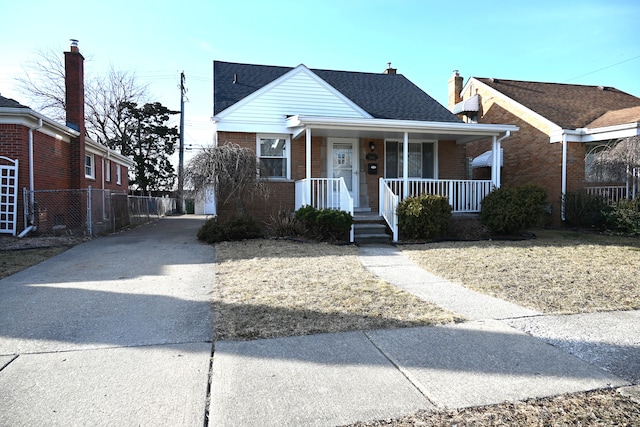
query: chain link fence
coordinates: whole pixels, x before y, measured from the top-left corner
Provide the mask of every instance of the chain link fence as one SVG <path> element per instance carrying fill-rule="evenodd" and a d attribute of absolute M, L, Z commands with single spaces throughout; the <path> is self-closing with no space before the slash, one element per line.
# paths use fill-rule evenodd
<path fill-rule="evenodd" d="M 164 216 L 175 214 L 177 210 L 177 203 L 176 199 L 166 197 L 130 196 L 123 192 L 117 192 L 110 190 L 94 189 L 90 187 L 86 189 L 74 190 L 41 190 L 29 191 L 26 187 L 23 191 L 24 209 L 24 225 L 29 226 L 35 226 L 41 235 L 70 235 L 93 236 L 117 231 L 126 227 L 140 225 Z"/>

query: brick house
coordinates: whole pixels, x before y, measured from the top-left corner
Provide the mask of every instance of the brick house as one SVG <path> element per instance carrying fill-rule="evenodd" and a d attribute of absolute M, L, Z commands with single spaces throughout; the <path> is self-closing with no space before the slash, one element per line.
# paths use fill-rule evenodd
<path fill-rule="evenodd" d="M 133 165 L 130 159 L 92 140 L 85 135 L 84 108 L 83 58 L 78 49 L 77 44 L 73 43 L 69 52 L 65 52 L 67 124 L 63 125 L 13 100 L 0 96 L 0 170 L 2 174 L 0 213 L 0 233 L 16 235 L 31 227 L 52 227 L 69 221 L 69 211 L 76 211 L 79 218 L 86 206 L 76 201 L 67 200 L 57 205 L 54 212 L 34 211 L 25 213 L 23 190 L 79 190 L 88 188 L 128 192 L 128 169 Z"/>
<path fill-rule="evenodd" d="M 507 80 L 501 79 L 470 77 L 463 87 L 463 78 L 455 71 L 449 82 L 449 109 L 467 122 L 474 123 L 507 123 L 517 125 L 521 130 L 503 143 L 503 154 L 502 183 L 509 184 L 537 183 L 547 189 L 552 212 L 551 222 L 558 226 L 564 218 L 563 194 L 583 189 L 615 199 L 626 196 L 628 182 L 614 182 L 590 173 L 590 156 L 605 144 L 611 143 L 623 138 L 640 134 L 640 98 L 609 87 Z M 467 155 L 472 158 L 473 174 L 479 178 L 487 176 L 491 172 L 485 160 L 491 157 L 487 152 L 491 147 L 489 141 L 477 141 L 467 145 Z"/>
<path fill-rule="evenodd" d="M 404 197 L 425 193 L 440 194 L 449 198 L 455 212 L 478 212 L 481 198 L 500 183 L 498 173 L 485 180 L 471 180 L 464 145 L 488 137 L 498 151 L 502 140 L 518 128 L 514 126 L 465 123 L 390 66 L 382 73 L 371 73 L 310 69 L 305 66 L 283 67 L 213 61 L 215 144 L 231 142 L 253 149 L 266 167 L 265 175 L 272 189 L 271 196 L 266 203 L 257 203 L 247 208 L 248 213 L 262 220 L 281 211 L 290 212 L 304 205 L 339 209 L 354 213 L 370 211 L 384 217 L 397 240 L 396 206 Z M 223 216 L 230 213 L 229 206 L 216 206 L 216 213 Z"/>

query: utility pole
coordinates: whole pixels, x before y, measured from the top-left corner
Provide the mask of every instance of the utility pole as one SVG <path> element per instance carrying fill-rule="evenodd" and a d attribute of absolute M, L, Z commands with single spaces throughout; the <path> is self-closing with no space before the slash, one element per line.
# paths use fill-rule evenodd
<path fill-rule="evenodd" d="M 184 198 L 183 194 L 184 186 L 184 99 L 186 92 L 184 71 L 182 71 L 180 77 L 180 130 L 179 153 L 178 178 L 178 192 L 177 196 L 178 202 L 177 210 L 179 214 L 184 213 Z"/>

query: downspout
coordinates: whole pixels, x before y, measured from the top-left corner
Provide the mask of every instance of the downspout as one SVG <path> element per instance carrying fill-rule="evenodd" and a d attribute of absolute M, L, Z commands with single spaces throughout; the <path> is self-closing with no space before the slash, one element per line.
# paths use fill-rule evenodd
<path fill-rule="evenodd" d="M 21 238 L 37 228 L 34 224 L 35 220 L 34 209 L 35 198 L 34 197 L 34 176 L 33 131 L 40 129 L 43 125 L 42 118 L 38 118 L 38 122 L 37 126 L 28 128 L 28 145 L 29 167 L 29 186 L 30 194 L 29 198 L 30 208 L 29 219 L 30 225 L 23 230 L 18 236 Z"/>
<path fill-rule="evenodd" d="M 493 160 L 494 164 L 491 170 L 495 170 L 495 179 L 494 184 L 496 188 L 500 188 L 501 184 L 501 142 L 510 137 L 512 131 L 506 131 L 504 135 L 496 140 L 495 145 L 495 150 L 493 154 Z"/>
<path fill-rule="evenodd" d="M 562 195 L 561 200 L 561 220 L 564 222 L 566 219 L 565 212 L 566 202 L 567 180 L 567 134 L 563 132 L 562 137 L 562 173 L 561 180 L 562 178 L 561 191 Z"/>

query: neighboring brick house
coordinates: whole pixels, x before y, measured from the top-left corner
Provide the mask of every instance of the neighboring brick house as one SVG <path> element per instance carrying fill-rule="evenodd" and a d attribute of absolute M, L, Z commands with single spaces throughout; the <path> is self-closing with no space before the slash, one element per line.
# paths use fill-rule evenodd
<path fill-rule="evenodd" d="M 44 213 L 36 212 L 24 213 L 23 189 L 32 190 L 79 190 L 91 187 L 97 190 L 110 190 L 128 192 L 128 169 L 133 165 L 130 159 L 92 140 L 85 135 L 84 110 L 83 58 L 74 42 L 69 52 L 65 52 L 67 125 L 63 125 L 13 100 L 0 96 L 0 167 L 2 172 L 0 214 L 0 233 L 17 235 L 30 226 L 37 226 Z M 70 201 L 57 205 L 58 212 L 48 212 L 48 226 L 54 226 L 54 216 L 58 222 L 63 221 L 69 210 L 83 211 L 87 206 L 75 206 Z M 78 213 L 79 218 L 85 213 Z"/>
<path fill-rule="evenodd" d="M 611 143 L 621 138 L 640 135 L 640 98 L 610 87 L 551 83 L 470 77 L 463 87 L 463 78 L 455 71 L 449 82 L 449 109 L 467 122 L 478 123 L 507 123 L 516 125 L 521 129 L 503 143 L 503 158 L 502 183 L 510 184 L 536 183 L 546 188 L 552 208 L 552 223 L 559 224 L 564 220 L 563 194 L 583 189 L 617 198 L 626 194 L 626 182 L 606 182 L 590 173 L 590 155 L 604 144 Z M 487 176 L 490 170 L 483 161 L 489 156 L 485 152 L 491 148 L 489 142 L 478 141 L 467 145 L 467 155 L 473 159 L 475 177 Z"/>
<path fill-rule="evenodd" d="M 266 168 L 272 191 L 268 203 L 256 203 L 247 209 L 254 216 L 264 220 L 280 211 L 290 212 L 304 205 L 337 208 L 352 212 L 369 210 L 380 213 L 392 227 L 397 201 L 411 194 L 430 192 L 447 196 L 456 212 L 472 212 L 479 210 L 479 201 L 494 186 L 499 186 L 499 175 L 479 183 L 469 181 L 464 145 L 480 138 L 491 138 L 498 150 L 501 138 L 517 130 L 516 126 L 471 124 L 465 123 L 390 66 L 384 73 L 371 73 L 309 69 L 304 64 L 293 68 L 214 61 L 214 107 L 215 141 L 219 144 L 230 142 L 254 149 Z M 230 214 L 229 208 L 217 206 L 218 215 Z"/>

